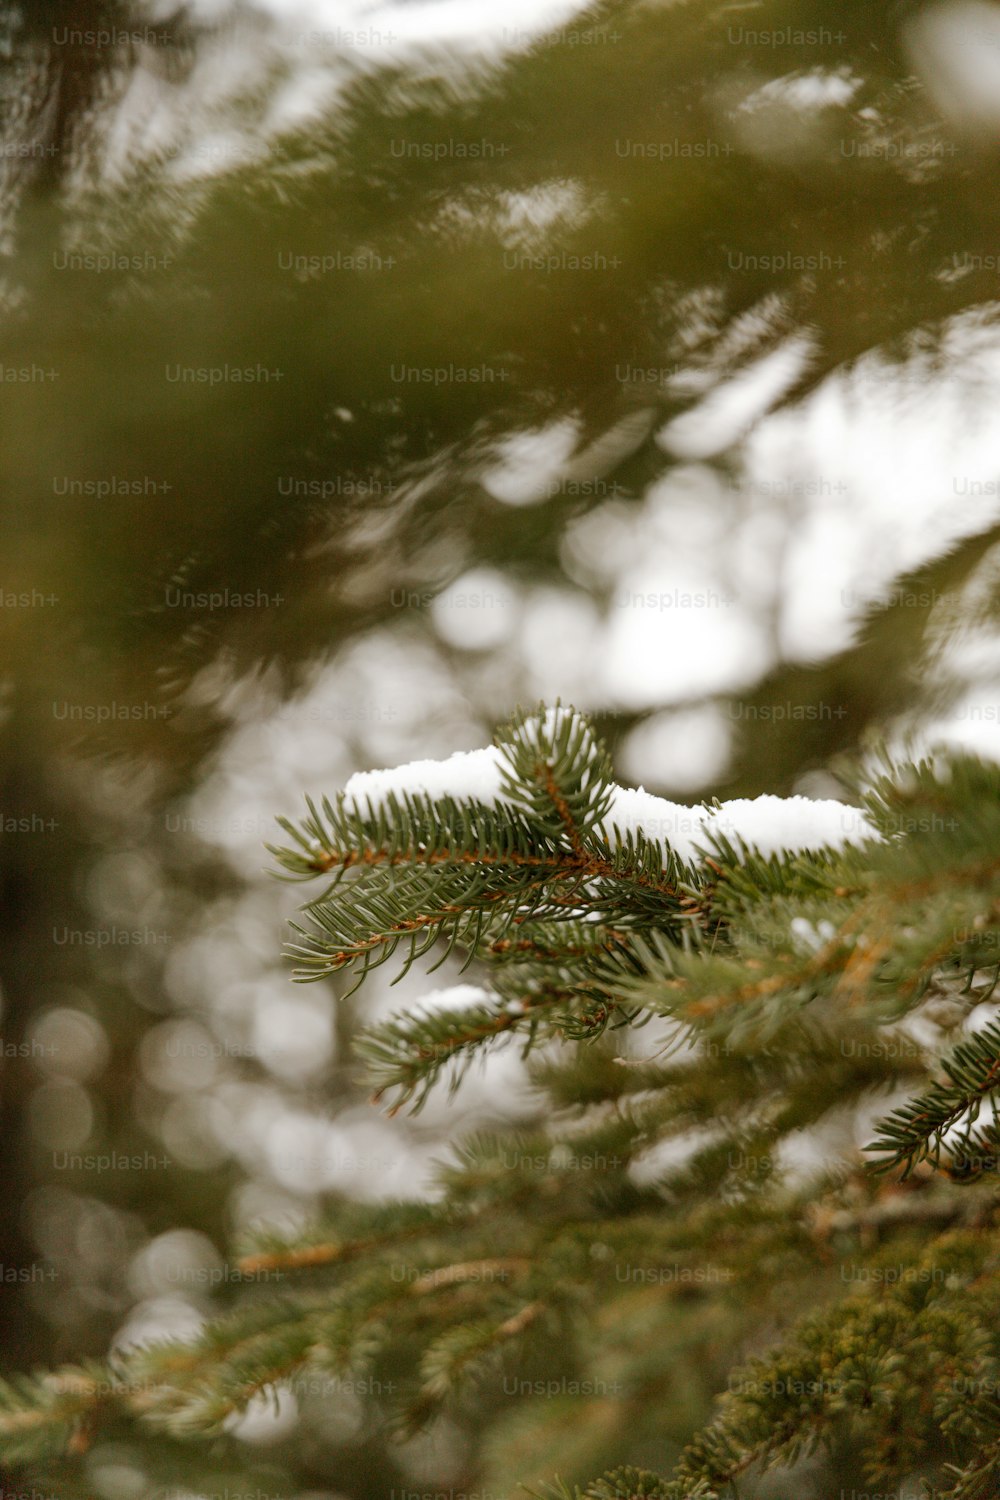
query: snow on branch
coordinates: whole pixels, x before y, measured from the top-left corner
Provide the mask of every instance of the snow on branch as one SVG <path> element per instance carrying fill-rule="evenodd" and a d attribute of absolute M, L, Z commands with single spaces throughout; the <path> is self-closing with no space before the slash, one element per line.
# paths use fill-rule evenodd
<path fill-rule="evenodd" d="M 345 803 L 358 812 L 364 812 L 368 803 L 375 807 L 383 805 L 390 796 L 423 795 L 435 799 L 450 797 L 458 801 L 478 802 L 490 806 L 498 806 L 505 800 L 502 795 L 503 760 L 499 748 L 490 747 L 469 752 L 459 752 L 442 761 L 418 760 L 396 768 L 355 773 L 347 782 L 344 793 Z"/>
<path fill-rule="evenodd" d="M 687 864 L 697 859 L 699 850 L 709 851 L 717 837 L 758 849 L 763 856 L 835 848 L 882 837 L 861 809 L 834 800 L 766 795 L 723 802 L 719 807 L 682 805 L 644 791 L 611 784 L 611 805 L 597 829 L 610 845 L 622 845 L 637 834 L 664 846 Z M 419 760 L 394 768 L 355 773 L 345 787 L 345 803 L 358 812 L 382 806 L 390 796 L 422 795 L 496 807 L 515 804 L 508 779 L 505 789 L 505 771 L 509 773 L 503 746 L 456 753 L 444 760 Z M 542 731 L 550 729 L 554 711 L 549 709 Z"/>

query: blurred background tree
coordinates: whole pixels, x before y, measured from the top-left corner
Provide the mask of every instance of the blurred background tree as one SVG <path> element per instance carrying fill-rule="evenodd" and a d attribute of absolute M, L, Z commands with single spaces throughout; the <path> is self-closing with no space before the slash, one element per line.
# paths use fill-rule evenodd
<path fill-rule="evenodd" d="M 304 1219 L 321 1200 L 419 1193 L 446 1131 L 536 1116 L 539 1105 L 517 1072 L 463 1089 L 457 1119 L 440 1110 L 390 1127 L 366 1109 L 348 1049 L 357 1009 L 291 990 L 274 959 L 291 902 L 258 875 L 273 813 L 341 783 L 352 769 L 477 745 L 516 701 L 563 694 L 598 719 L 621 775 L 672 797 L 830 791 L 838 757 L 878 734 L 995 737 L 997 474 L 997 7 L 983 3 L 616 4 L 471 14 L 463 4 L 326 10 L 70 3 L 4 6 L 3 369 L 2 1073 L 0 1262 L 5 1269 L 0 1340 L 8 1370 L 83 1356 L 203 1317 L 211 1275 L 234 1228 Z M 168 1481 L 214 1495 L 251 1472 L 266 1492 L 380 1495 L 397 1485 L 474 1487 L 476 1424 L 392 1449 L 362 1408 L 336 1430 L 292 1413 L 245 1430 L 210 1461 L 163 1451 L 159 1472 L 128 1480 L 129 1452 L 95 1453 L 79 1493 L 125 1496 Z M 164 1165 L 97 1172 L 86 1161 L 114 1151 Z"/>

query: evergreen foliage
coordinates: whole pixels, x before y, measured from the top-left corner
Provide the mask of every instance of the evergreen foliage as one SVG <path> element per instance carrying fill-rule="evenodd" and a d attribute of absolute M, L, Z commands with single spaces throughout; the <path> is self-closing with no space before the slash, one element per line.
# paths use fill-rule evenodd
<path fill-rule="evenodd" d="M 775 1465 L 802 1472 L 821 1458 L 868 1490 L 919 1482 L 938 1500 L 987 1500 L 1000 1490 L 1000 1269 L 996 1233 L 1000 1027 L 988 1019 L 997 977 L 1000 768 L 955 755 L 885 769 L 861 787 L 871 836 L 806 852 L 769 855 L 716 831 L 688 858 L 642 828 L 619 829 L 609 760 L 583 717 L 561 708 L 520 716 L 498 737 L 499 794 L 492 801 L 428 796 L 400 781 L 376 798 L 341 795 L 310 812 L 276 856 L 286 876 L 326 882 L 305 909 L 292 952 L 307 980 L 346 969 L 360 981 L 376 963 L 458 953 L 488 976 L 483 1001 L 458 1010 L 412 1010 L 370 1027 L 360 1043 L 379 1096 L 417 1111 L 442 1075 L 454 1086 L 493 1045 L 519 1043 L 553 1109 L 548 1129 L 481 1133 L 457 1144 L 430 1203 L 338 1206 L 308 1234 L 263 1236 L 241 1249 L 245 1296 L 192 1339 L 152 1345 L 98 1365 L 10 1381 L 0 1395 L 0 1451 L 10 1465 L 72 1467 L 102 1427 L 121 1421 L 187 1441 L 219 1433 L 256 1396 L 300 1379 L 369 1382 L 379 1418 L 410 1434 L 452 1409 L 503 1418 L 508 1434 L 538 1406 L 622 1424 L 623 1440 L 674 1454 L 673 1478 L 624 1467 L 588 1485 L 544 1491 L 565 1500 L 710 1500 L 744 1493 Z M 718 1397 L 714 1419 L 692 1438 L 672 1367 L 694 1348 Z"/>

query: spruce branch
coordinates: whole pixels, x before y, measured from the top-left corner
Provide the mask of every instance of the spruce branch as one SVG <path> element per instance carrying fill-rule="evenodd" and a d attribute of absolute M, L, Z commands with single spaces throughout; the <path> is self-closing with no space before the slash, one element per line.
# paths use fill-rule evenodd
<path fill-rule="evenodd" d="M 399 1244 L 431 1237 L 456 1222 L 454 1210 L 446 1211 L 435 1203 L 416 1202 L 363 1205 L 342 1204 L 333 1222 L 319 1220 L 309 1230 L 297 1232 L 292 1241 L 273 1231 L 259 1231 L 236 1261 L 242 1275 L 278 1275 L 283 1272 L 349 1265 L 377 1251 L 393 1248 Z"/>
<path fill-rule="evenodd" d="M 468 1006 L 460 1010 L 415 1011 L 401 1013 L 359 1034 L 355 1049 L 367 1065 L 376 1101 L 395 1088 L 398 1092 L 390 1113 L 394 1113 L 412 1101 L 412 1112 L 418 1113 L 443 1070 L 449 1070 L 449 1092 L 454 1094 L 477 1054 L 499 1039 L 521 1033 L 529 1046 L 538 1038 L 541 1028 L 548 1037 L 565 1034 L 569 996 L 564 990 L 539 986 L 534 992 L 515 998 Z"/>
<path fill-rule="evenodd" d="M 880 1135 L 866 1150 L 879 1155 L 875 1168 L 882 1173 L 902 1166 L 904 1179 L 924 1159 L 966 1181 L 996 1170 L 1000 1151 L 1000 1023 L 992 1023 L 956 1048 L 940 1065 L 945 1079 L 880 1122 Z M 985 1105 L 990 1110 L 990 1120 L 977 1130 L 975 1126 Z"/>
<path fill-rule="evenodd" d="M 431 859 L 423 849 L 408 869 L 397 856 L 389 869 L 376 868 L 346 889 L 338 885 L 304 907 L 308 924 L 292 923 L 301 940 L 288 950 L 301 963 L 295 977 L 310 981 L 352 966 L 360 978 L 393 955 L 401 943 L 407 948 L 402 974 L 441 939 L 448 943 L 440 962 L 457 947 L 470 958 L 510 952 L 508 933 L 529 923 L 540 930 L 539 947 L 556 935 L 552 924 L 569 921 L 580 936 L 581 959 L 595 948 L 612 954 L 624 943 L 624 934 L 601 933 L 592 926 L 581 935 L 580 914 L 586 912 L 599 921 L 616 920 L 623 926 L 637 923 L 653 904 L 671 903 L 665 915 L 675 928 L 692 918 L 681 905 L 677 886 L 662 879 L 659 856 L 651 846 L 615 851 L 537 850 L 533 853 L 478 857 L 466 852 L 457 861 L 439 852 Z M 522 954 L 534 940 L 530 932 L 518 935 Z"/>
<path fill-rule="evenodd" d="M 952 1481 L 947 1488 L 935 1492 L 933 1500 L 993 1500 L 1000 1489 L 1000 1452 L 994 1452 L 984 1459 L 979 1457 L 963 1467 L 948 1464 L 946 1472 Z"/>
<path fill-rule="evenodd" d="M 585 835 L 593 831 L 611 807 L 613 782 L 610 757 L 583 716 L 557 703 L 553 709 L 541 708 L 534 714 L 517 713 L 495 738 L 503 760 L 502 779 L 505 792 L 515 803 L 527 807 L 532 826 L 564 841 L 582 858 L 585 852 Z"/>
<path fill-rule="evenodd" d="M 35 1466 L 58 1454 L 82 1454 L 89 1448 L 92 1433 L 101 1418 L 126 1397 L 126 1391 L 104 1366 L 91 1363 L 86 1365 L 66 1366 L 56 1371 L 32 1376 L 14 1375 L 0 1382 L 0 1437 L 6 1462 L 14 1468 Z"/>
<path fill-rule="evenodd" d="M 625 1467 L 610 1472 L 582 1488 L 576 1485 L 572 1490 L 558 1480 L 541 1490 L 525 1489 L 525 1493 L 535 1500 L 720 1500 L 718 1493 L 701 1480 L 692 1484 L 668 1480 L 647 1470 Z"/>
<path fill-rule="evenodd" d="M 411 1431 L 419 1430 L 462 1387 L 495 1369 L 498 1356 L 513 1341 L 521 1339 L 547 1312 L 546 1304 L 539 1300 L 524 1303 L 501 1318 L 458 1323 L 441 1335 L 427 1348 L 420 1365 L 418 1392 L 408 1405 L 407 1420 Z"/>
<path fill-rule="evenodd" d="M 503 1042 L 520 1044 L 557 1115 L 552 1130 L 481 1133 L 440 1166 L 434 1203 L 334 1204 L 307 1233 L 256 1235 L 238 1263 L 243 1276 L 281 1280 L 279 1295 L 252 1293 L 194 1338 L 128 1353 L 107 1370 L 14 1381 L 0 1391 L 0 1447 L 32 1462 L 85 1447 L 107 1422 L 122 1417 L 176 1439 L 217 1434 L 255 1397 L 294 1382 L 304 1370 L 355 1372 L 391 1363 L 400 1378 L 399 1416 L 411 1430 L 494 1375 L 527 1335 L 534 1360 L 565 1360 L 587 1326 L 607 1365 L 628 1373 L 623 1411 L 655 1398 L 671 1442 L 687 1441 L 667 1392 L 672 1364 L 700 1348 L 720 1388 L 727 1375 L 699 1331 L 730 1319 L 734 1340 L 763 1351 L 732 1377 L 717 1416 L 692 1443 L 673 1479 L 622 1469 L 577 1492 L 580 1500 L 709 1500 L 768 1463 L 789 1465 L 821 1445 L 857 1441 L 872 1482 L 929 1469 L 950 1444 L 952 1500 L 985 1500 L 994 1478 L 1000 1350 L 990 1310 L 999 1292 L 994 1207 L 986 1184 L 1000 1156 L 1000 1025 L 962 1037 L 964 1023 L 997 981 L 1000 770 L 963 762 L 896 768 L 868 797 L 870 821 L 839 841 L 840 804 L 788 808 L 776 798 L 691 811 L 704 838 L 655 837 L 689 811 L 612 785 L 608 758 L 581 717 L 562 709 L 516 718 L 493 747 L 454 767 L 416 763 L 426 785 L 389 772 L 363 773 L 336 798 L 315 804 L 278 859 L 287 876 L 323 882 L 297 921 L 300 979 L 348 970 L 358 982 L 379 963 L 458 955 L 481 966 L 483 998 L 456 1009 L 424 1005 L 369 1028 L 359 1042 L 378 1094 L 418 1109 L 441 1078 L 455 1087 L 472 1063 Z M 881 1124 L 873 1174 L 843 1130 L 844 1116 L 900 1085 L 915 1097 Z M 746 839 L 777 807 L 794 848 Z M 623 1056 L 615 1029 L 657 1025 L 656 1040 Z M 590 1042 L 569 1056 L 531 1049 L 554 1040 Z M 565 1337 L 536 1338 L 553 1311 Z M 864 1280 L 864 1290 L 844 1297 L 843 1272 Z M 807 1148 L 796 1166 L 785 1147 Z"/>
<path fill-rule="evenodd" d="M 391 787 L 377 799 L 341 793 L 334 801 L 308 802 L 309 815 L 299 827 L 279 819 L 294 843 L 289 847 L 267 846 L 291 879 L 332 874 L 332 885 L 304 907 L 305 923 L 293 924 L 300 940 L 289 951 L 301 962 L 296 977 L 312 980 L 351 966 L 359 978 L 405 945 L 404 971 L 441 939 L 471 957 L 501 952 L 511 927 L 588 918 L 623 928 L 657 918 L 677 930 L 698 917 L 697 894 L 683 884 L 680 865 L 666 846 L 634 832 L 610 845 L 602 823 L 612 803 L 609 759 L 582 716 L 558 707 L 546 713 L 517 717 L 498 737 L 502 801 L 496 806 L 448 795 L 433 797 L 414 788 Z M 615 942 L 603 935 L 596 940 L 608 950 Z M 348 889 L 341 884 L 350 871 L 354 877 Z"/>
<path fill-rule="evenodd" d="M 677 1476 L 728 1484 L 752 1466 L 789 1465 L 848 1430 L 854 1435 L 868 1481 L 879 1486 L 892 1475 L 915 1471 L 933 1450 L 943 1412 L 956 1404 L 956 1392 L 977 1392 L 965 1403 L 990 1409 L 996 1404 L 977 1376 L 985 1346 L 979 1320 L 998 1293 L 1000 1270 L 987 1242 L 969 1232 L 954 1231 L 908 1264 L 869 1267 L 867 1289 L 805 1319 L 769 1354 L 753 1359 L 732 1375 L 717 1418 L 686 1451 Z"/>

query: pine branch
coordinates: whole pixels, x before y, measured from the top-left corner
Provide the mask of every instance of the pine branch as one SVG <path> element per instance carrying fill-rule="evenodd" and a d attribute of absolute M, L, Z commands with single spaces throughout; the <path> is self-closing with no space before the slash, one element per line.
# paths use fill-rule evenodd
<path fill-rule="evenodd" d="M 652 845 L 627 849 L 541 852 L 501 860 L 464 854 L 455 861 L 438 851 L 433 859 L 420 850 L 412 868 L 374 869 L 348 889 L 338 886 L 304 908 L 311 926 L 292 924 L 302 940 L 288 949 L 303 965 L 295 972 L 298 979 L 316 979 L 352 965 L 360 978 L 391 956 L 402 942 L 407 948 L 402 974 L 442 938 L 448 943 L 440 962 L 457 947 L 471 957 L 505 952 L 511 928 L 530 924 L 552 938 L 555 924 L 568 920 L 579 935 L 579 915 L 586 910 L 595 918 L 616 920 L 623 926 L 636 924 L 654 903 L 674 928 L 691 920 L 673 883 L 662 879 L 661 856 Z M 619 949 L 625 934 L 596 933 L 590 925 L 590 944 L 609 954 Z M 527 945 L 531 935 L 518 939 Z"/>
<path fill-rule="evenodd" d="M 421 1362 L 419 1391 L 407 1406 L 407 1427 L 410 1432 L 420 1431 L 457 1391 L 496 1367 L 497 1357 L 512 1341 L 518 1340 L 547 1314 L 546 1303 L 532 1300 L 500 1318 L 459 1323 L 438 1337 L 427 1349 Z"/>
<path fill-rule="evenodd" d="M 538 831 L 518 806 L 490 807 L 474 800 L 459 800 L 446 795 L 435 799 L 417 791 L 391 791 L 377 804 L 368 799 L 362 809 L 342 792 L 334 802 L 324 798 L 321 812 L 308 797 L 309 817 L 298 826 L 283 818 L 277 820 L 299 848 L 266 845 L 292 878 L 308 879 L 333 873 L 335 883 L 349 871 L 384 866 L 491 865 L 503 868 L 552 868 L 563 848 L 562 839 L 539 840 Z"/>
<path fill-rule="evenodd" d="M 496 737 L 503 760 L 503 785 L 508 796 L 516 803 L 526 807 L 533 827 L 563 841 L 582 859 L 587 855 L 586 835 L 592 832 L 606 815 L 611 805 L 612 765 L 606 750 L 596 739 L 585 717 L 558 704 L 551 710 L 541 709 L 535 714 L 518 713 Z"/>
<path fill-rule="evenodd" d="M 984 1459 L 979 1457 L 963 1467 L 948 1464 L 947 1472 L 952 1481 L 948 1488 L 935 1492 L 935 1500 L 993 1500 L 1000 1490 L 1000 1436 L 994 1435 L 992 1442 L 994 1451 Z M 995 1435 L 1000 1429 L 1000 1411 L 993 1424 Z"/>
<path fill-rule="evenodd" d="M 315 1315 L 322 1304 L 315 1300 L 283 1296 L 249 1304 L 212 1322 L 194 1339 L 163 1342 L 138 1349 L 123 1364 L 128 1403 L 138 1416 L 178 1436 L 220 1432 L 228 1418 L 243 1410 L 254 1396 L 281 1383 L 308 1361 L 316 1345 Z"/>
<path fill-rule="evenodd" d="M 525 1489 L 525 1493 L 537 1500 L 720 1500 L 719 1495 L 702 1480 L 692 1484 L 667 1480 L 649 1471 L 626 1467 L 612 1471 L 582 1488 L 575 1486 L 572 1491 L 564 1484 L 558 1481 L 542 1490 Z"/>
<path fill-rule="evenodd" d="M 790 1465 L 846 1431 L 864 1460 L 865 1478 L 877 1487 L 894 1476 L 916 1471 L 933 1451 L 942 1419 L 957 1403 L 960 1390 L 966 1407 L 996 1406 L 977 1373 L 985 1350 L 981 1319 L 1000 1291 L 1000 1270 L 981 1236 L 957 1232 L 937 1240 L 931 1249 L 909 1264 L 868 1267 L 867 1290 L 805 1319 L 771 1354 L 752 1360 L 733 1374 L 717 1420 L 687 1449 L 677 1476 L 727 1484 L 753 1466 Z"/>
<path fill-rule="evenodd" d="M 523 965 L 553 964 L 586 972 L 595 961 L 610 956 L 624 963 L 629 950 L 630 938 L 628 933 L 616 931 L 593 922 L 578 921 L 570 918 L 550 922 L 535 920 L 526 923 L 519 918 L 515 935 L 480 943 L 477 956 L 490 964 Z"/>
<path fill-rule="evenodd" d="M 359 1035 L 355 1048 L 366 1064 L 375 1089 L 373 1099 L 378 1100 L 390 1090 L 399 1090 L 391 1114 L 411 1102 L 414 1114 L 420 1110 L 441 1073 L 450 1069 L 449 1090 L 453 1095 L 478 1053 L 498 1039 L 522 1033 L 528 1046 L 537 1040 L 540 1030 L 549 1037 L 564 1034 L 569 995 L 559 989 L 540 989 L 519 998 L 469 1006 L 461 1010 L 416 1011 L 399 1014 Z"/>
<path fill-rule="evenodd" d="M 82 1366 L 66 1366 L 54 1372 L 33 1376 L 15 1375 L 0 1383 L 0 1438 L 6 1463 L 15 1468 L 37 1466 L 55 1455 L 85 1453 L 90 1445 L 91 1432 L 103 1415 L 108 1414 L 125 1396 L 124 1390 L 108 1369 L 94 1364 Z"/>
<path fill-rule="evenodd" d="M 290 951 L 301 962 L 296 977 L 312 980 L 351 966 L 359 979 L 405 944 L 404 972 L 441 939 L 469 955 L 499 953 L 513 924 L 575 922 L 583 914 L 624 927 L 655 918 L 677 932 L 700 916 L 697 892 L 683 884 L 679 862 L 662 843 L 633 833 L 611 845 L 602 824 L 611 804 L 610 762 L 583 717 L 559 708 L 541 715 L 517 717 L 497 741 L 503 760 L 501 786 L 508 801 L 497 807 L 449 796 L 433 797 L 407 787 L 391 788 L 376 802 L 341 793 L 334 802 L 309 803 L 309 816 L 300 827 L 280 819 L 294 847 L 268 847 L 292 879 L 333 873 L 333 884 L 304 908 L 309 926 L 293 924 L 301 940 Z M 616 940 L 601 935 L 597 944 L 612 951 Z M 341 880 L 351 870 L 356 878 L 346 891 Z"/>
<path fill-rule="evenodd" d="M 292 1241 L 272 1231 L 259 1231 L 245 1247 L 237 1262 L 238 1269 L 246 1276 L 349 1265 L 377 1250 L 390 1249 L 401 1243 L 432 1237 L 456 1221 L 454 1209 L 445 1210 L 437 1204 L 419 1201 L 370 1205 L 342 1204 L 332 1222 L 320 1220 L 307 1231 L 297 1231 Z"/>
<path fill-rule="evenodd" d="M 880 1122 L 880 1135 L 866 1150 L 880 1155 L 875 1167 L 882 1173 L 902 1165 L 904 1179 L 922 1159 L 966 1181 L 996 1170 L 1000 1147 L 1000 1097 L 1000 1023 L 992 1023 L 960 1045 L 940 1065 L 946 1081 L 934 1083 L 928 1091 Z M 989 1122 L 977 1131 L 974 1127 L 985 1104 L 992 1113 Z M 942 1164 L 942 1150 L 947 1154 Z"/>
<path fill-rule="evenodd" d="M 389 772 L 366 773 L 310 814 L 279 859 L 289 877 L 327 882 L 297 923 L 300 979 L 349 970 L 358 981 L 386 959 L 457 954 L 480 963 L 491 988 L 462 1010 L 421 1006 L 367 1030 L 359 1041 L 378 1094 L 418 1109 L 443 1076 L 454 1089 L 474 1060 L 497 1044 L 584 1040 L 592 1045 L 532 1068 L 557 1113 L 554 1130 L 478 1135 L 439 1169 L 437 1202 L 367 1206 L 340 1202 L 306 1234 L 257 1236 L 238 1263 L 243 1276 L 281 1280 L 280 1296 L 248 1297 L 193 1338 L 131 1352 L 108 1369 L 15 1380 L 0 1390 L 0 1450 L 30 1462 L 83 1448 L 113 1419 L 179 1438 L 217 1434 L 256 1396 L 296 1382 L 306 1371 L 359 1372 L 390 1362 L 402 1392 L 396 1408 L 410 1431 L 477 1387 L 480 1399 L 520 1339 L 556 1313 L 560 1336 L 532 1343 L 532 1357 L 561 1365 L 586 1327 L 607 1366 L 628 1371 L 622 1412 L 655 1402 L 670 1443 L 687 1440 L 669 1382 L 698 1349 L 719 1380 L 718 1328 L 748 1348 L 787 1322 L 790 1331 L 743 1369 L 672 1479 L 621 1469 L 577 1493 L 580 1500 L 710 1500 L 755 1467 L 793 1463 L 818 1446 L 856 1441 L 873 1482 L 931 1468 L 950 1444 L 953 1500 L 985 1500 L 994 1478 L 1000 1345 L 990 1311 L 1000 1291 L 990 1193 L 968 1183 L 993 1171 L 1000 1153 L 1000 1024 L 962 1039 L 935 1076 L 935 1060 L 997 982 L 1000 908 L 994 900 L 1000 838 L 1000 770 L 964 764 L 899 768 L 867 797 L 881 842 L 855 823 L 853 841 L 838 848 L 839 804 L 820 804 L 800 853 L 762 851 L 727 828 L 723 807 L 699 810 L 704 847 L 652 837 L 686 811 L 612 785 L 608 758 L 581 717 L 560 709 L 514 720 L 492 751 L 420 771 L 432 793 Z M 884 1121 L 873 1151 L 912 1179 L 904 1186 L 869 1171 L 843 1131 L 845 1112 L 902 1083 L 918 1097 Z M 661 1029 L 647 1056 L 620 1054 L 614 1031 L 652 1021 Z M 775 803 L 726 805 L 759 834 Z M 849 1269 L 865 1289 L 846 1297 L 836 1278 Z M 814 1165 L 789 1164 L 787 1146 L 814 1152 Z M 798 848 L 795 809 L 781 813 Z"/>

